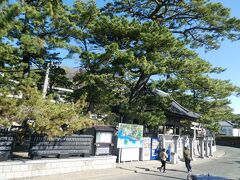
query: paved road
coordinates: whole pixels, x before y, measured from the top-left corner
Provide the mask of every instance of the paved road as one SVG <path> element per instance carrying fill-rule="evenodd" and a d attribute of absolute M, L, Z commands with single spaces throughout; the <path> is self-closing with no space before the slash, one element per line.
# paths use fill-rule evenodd
<path fill-rule="evenodd" d="M 220 156 L 216 156 L 210 159 L 199 160 L 195 161 L 192 163 L 193 169 L 193 174 L 208 174 L 212 175 L 225 177 L 231 179 L 238 179 L 240 180 L 240 148 L 236 148 L 224 147 L 218 147 L 219 152 L 220 151 L 224 153 L 222 154 L 217 154 Z M 157 170 L 157 166 L 156 165 L 150 166 L 150 171 L 146 171 L 142 169 L 137 170 L 137 173 L 134 173 L 122 174 L 114 177 L 114 180 L 149 180 L 157 180 L 162 179 L 167 180 L 178 179 L 182 180 L 186 179 L 187 175 L 186 169 L 184 165 L 184 163 L 180 164 L 182 165 L 168 165 L 168 169 L 166 173 L 161 173 Z M 113 179 L 111 175 L 107 177 L 97 178 L 99 180 L 108 180 Z M 136 166 L 135 167 L 135 169 L 139 169 Z M 146 169 L 149 166 L 145 166 Z"/>
<path fill-rule="evenodd" d="M 41 177 L 31 178 L 31 180 L 66 180 L 64 179 L 73 180 L 80 180 L 84 179 L 93 180 L 155 180 L 169 180 L 178 179 L 182 180 L 186 179 L 187 175 L 186 169 L 184 163 L 176 165 L 167 164 L 167 168 L 166 173 L 160 173 L 157 168 L 160 166 L 160 162 L 156 161 L 150 161 L 146 162 L 127 163 L 118 165 L 118 168 L 113 169 L 90 171 L 84 172 L 55 175 Z M 208 174 L 218 176 L 227 177 L 225 178 L 240 180 L 240 148 L 234 148 L 219 146 L 217 152 L 213 158 L 207 159 L 200 159 L 192 162 L 193 170 L 192 174 Z"/>

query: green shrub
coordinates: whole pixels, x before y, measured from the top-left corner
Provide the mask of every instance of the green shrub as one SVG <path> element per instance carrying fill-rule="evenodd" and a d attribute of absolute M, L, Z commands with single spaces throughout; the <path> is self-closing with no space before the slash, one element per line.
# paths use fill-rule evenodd
<path fill-rule="evenodd" d="M 0 123 L 4 125 L 10 126 L 13 122 L 18 124 L 22 124 L 24 119 L 29 118 L 35 120 L 35 126 L 33 131 L 37 133 L 46 134 L 50 137 L 63 136 L 67 134 L 71 134 L 75 131 L 85 128 L 90 127 L 94 124 L 94 121 L 87 117 L 81 114 L 83 110 L 85 102 L 83 98 L 82 100 L 75 104 L 71 103 L 70 104 L 60 103 L 55 103 L 50 100 L 52 99 L 43 99 L 41 92 L 33 88 L 24 88 L 24 94 L 22 99 L 17 99 L 11 98 L 1 97 L 0 102 Z M 59 127 L 64 124 L 69 125 L 69 128 L 64 131 Z"/>

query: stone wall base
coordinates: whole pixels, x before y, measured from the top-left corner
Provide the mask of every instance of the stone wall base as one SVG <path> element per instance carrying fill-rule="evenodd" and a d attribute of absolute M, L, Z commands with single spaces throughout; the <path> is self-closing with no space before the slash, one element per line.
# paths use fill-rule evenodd
<path fill-rule="evenodd" d="M 0 180 L 9 179 L 33 177 L 37 176 L 41 176 L 57 174 L 74 172 L 90 170 L 96 169 L 100 169 L 115 168 L 116 166 L 116 156 L 93 156 L 95 157 L 83 158 L 79 158 L 81 157 L 76 158 L 58 159 L 53 159 L 29 160 L 18 160 L 3 162 L 0 163 Z"/>

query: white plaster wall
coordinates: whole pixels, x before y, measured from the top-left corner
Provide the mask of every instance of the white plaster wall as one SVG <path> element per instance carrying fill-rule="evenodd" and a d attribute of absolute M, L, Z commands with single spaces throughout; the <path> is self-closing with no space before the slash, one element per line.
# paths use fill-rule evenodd
<path fill-rule="evenodd" d="M 232 130 L 232 135 L 235 136 L 240 136 L 240 129 L 235 128 L 233 129 Z"/>

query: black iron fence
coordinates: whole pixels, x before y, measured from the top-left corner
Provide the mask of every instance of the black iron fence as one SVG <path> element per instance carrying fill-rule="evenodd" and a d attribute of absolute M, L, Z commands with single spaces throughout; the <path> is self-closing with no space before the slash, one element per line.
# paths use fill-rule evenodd
<path fill-rule="evenodd" d="M 45 157 L 51 157 L 64 158 L 72 156 L 79 156 L 88 157 L 93 154 L 93 135 L 74 135 L 62 137 L 54 138 L 48 138 L 47 136 L 37 135 L 30 135 L 27 139 L 23 139 L 25 143 L 24 144 L 25 147 L 24 150 L 27 154 L 28 152 L 28 157 L 32 159 L 39 159 Z M 0 128 L 0 161 L 5 161 L 11 159 L 13 156 L 13 152 L 19 152 L 19 131 L 13 131 L 10 129 Z"/>
<path fill-rule="evenodd" d="M 14 135 L 8 130 L 10 129 L 0 129 L 0 161 L 5 161 L 11 158 L 12 154 L 12 150 L 14 143 L 13 145 L 14 141 Z"/>
<path fill-rule="evenodd" d="M 29 153 L 29 157 L 32 159 L 38 159 L 44 157 L 50 157 L 52 156 L 60 158 L 72 156 L 79 156 L 88 157 L 92 155 L 93 147 L 93 136 L 89 135 L 71 135 L 73 136 L 68 136 L 60 138 L 55 138 L 49 139 L 48 137 L 40 136 L 33 136 L 31 137 Z"/>

